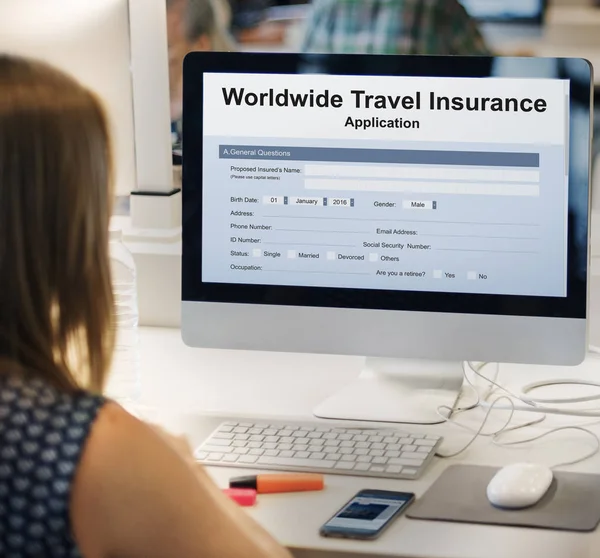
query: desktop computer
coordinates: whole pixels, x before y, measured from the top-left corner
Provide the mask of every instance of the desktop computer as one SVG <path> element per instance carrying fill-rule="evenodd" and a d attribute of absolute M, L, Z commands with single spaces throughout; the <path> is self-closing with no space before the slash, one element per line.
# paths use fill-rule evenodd
<path fill-rule="evenodd" d="M 438 410 L 454 405 L 463 381 L 462 361 L 479 361 L 574 365 L 583 361 L 586 349 L 592 67 L 582 59 L 559 59 L 289 54 L 191 53 L 184 62 L 182 334 L 187 345 L 211 348 L 362 355 L 368 358 L 361 378 L 314 409 L 316 417 L 394 423 L 432 424 L 444 421 Z"/>

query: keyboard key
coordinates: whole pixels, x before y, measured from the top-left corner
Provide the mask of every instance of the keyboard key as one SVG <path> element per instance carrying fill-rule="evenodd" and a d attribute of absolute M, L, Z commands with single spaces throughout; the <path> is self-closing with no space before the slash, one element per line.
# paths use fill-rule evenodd
<path fill-rule="evenodd" d="M 409 445 L 413 443 L 413 439 L 404 437 L 399 439 L 398 443 L 404 445 Z"/>
<path fill-rule="evenodd" d="M 224 454 L 223 453 L 219 453 L 213 452 L 214 453 L 209 453 L 209 454 L 206 459 L 208 461 L 220 461 L 224 456 Z"/>
<path fill-rule="evenodd" d="M 355 446 L 356 448 L 363 449 L 367 449 L 370 447 L 370 443 L 366 442 L 357 442 Z"/>
<path fill-rule="evenodd" d="M 425 436 L 421 434 L 411 434 L 411 437 L 414 439 L 421 439 L 425 438 Z"/>
<path fill-rule="evenodd" d="M 239 458 L 239 455 L 233 454 L 228 454 L 223 457 L 223 462 L 232 463 L 236 462 Z"/>
<path fill-rule="evenodd" d="M 384 455 L 386 457 L 391 458 L 395 458 L 400 457 L 400 452 L 398 451 L 386 451 Z"/>
<path fill-rule="evenodd" d="M 272 457 L 266 457 L 264 456 L 258 459 L 258 465 L 276 465 L 284 467 L 298 467 L 310 469 L 310 468 L 317 469 L 330 469 L 334 467 L 336 461 L 328 460 L 296 459 L 292 458 Z"/>
<path fill-rule="evenodd" d="M 328 440 L 334 440 L 337 438 L 337 434 L 330 432 L 327 433 L 323 435 L 323 439 Z"/>
<path fill-rule="evenodd" d="M 421 461 L 425 460 L 426 456 L 419 452 L 402 452 L 401 457 L 402 458 L 419 460 Z"/>
<path fill-rule="evenodd" d="M 374 459 L 373 457 L 372 463 L 376 465 L 384 465 L 387 463 L 388 459 L 384 457 L 375 457 Z"/>
<path fill-rule="evenodd" d="M 268 436 L 273 436 L 277 435 L 278 431 L 277 429 L 269 428 L 264 430 L 263 435 Z"/>
<path fill-rule="evenodd" d="M 408 468 L 404 468 L 402 472 L 403 472 L 403 474 L 410 476 L 415 476 L 418 474 L 418 470 L 416 469 Z"/>
<path fill-rule="evenodd" d="M 282 443 L 284 444 L 279 443 L 281 444 L 278 444 L 277 449 L 284 451 L 287 451 L 292 449 L 292 444 Z"/>
<path fill-rule="evenodd" d="M 339 461 L 341 462 L 336 463 L 335 467 L 336 469 L 347 470 L 351 470 L 354 468 L 355 464 L 351 462 L 345 462 Z"/>
<path fill-rule="evenodd" d="M 387 449 L 387 450 L 392 451 L 397 451 L 401 450 L 402 446 L 401 444 L 388 444 Z"/>
<path fill-rule="evenodd" d="M 425 453 L 429 453 L 432 449 L 431 447 L 423 446 L 419 446 L 418 448 L 418 452 Z"/>
<path fill-rule="evenodd" d="M 362 434 L 358 435 L 353 436 L 353 441 L 358 442 L 366 442 L 368 438 L 366 435 Z"/>
<path fill-rule="evenodd" d="M 324 446 L 325 444 L 325 440 L 321 439 L 309 439 L 309 443 L 312 445 L 319 446 Z"/>
<path fill-rule="evenodd" d="M 371 449 L 377 449 L 381 450 L 386 449 L 386 444 L 382 443 L 372 443 L 371 445 Z"/>
<path fill-rule="evenodd" d="M 302 459 L 310 457 L 310 452 L 306 451 L 296 451 L 295 456 L 296 458 L 300 458 Z M 323 456 L 325 455 L 323 454 L 322 454 Z"/>
<path fill-rule="evenodd" d="M 209 455 L 208 452 L 204 451 L 197 451 L 195 454 L 195 458 L 202 461 L 206 459 L 208 456 Z"/>
<path fill-rule="evenodd" d="M 403 445 L 402 450 L 404 452 L 416 452 L 417 450 L 417 446 L 413 445 Z"/>
<path fill-rule="evenodd" d="M 362 463 L 356 463 L 354 469 L 352 470 L 359 471 L 368 471 L 371 467 L 372 466 L 368 463 L 364 463 L 360 462 Z"/>
<path fill-rule="evenodd" d="M 210 440 L 210 444 L 214 446 L 230 446 L 231 444 L 231 440 L 227 439 L 223 439 L 215 438 L 214 437 Z"/>
<path fill-rule="evenodd" d="M 260 435 L 251 435 L 250 437 L 250 441 L 256 442 L 260 442 L 264 441 L 264 436 Z"/>
<path fill-rule="evenodd" d="M 262 434 L 263 430 L 264 429 L 260 428 L 254 427 L 255 428 L 250 428 L 247 433 L 251 435 L 255 435 Z"/>
<path fill-rule="evenodd" d="M 346 455 L 342 455 L 341 460 L 341 461 L 348 462 L 352 462 L 356 461 L 357 458 L 358 457 L 352 454 L 348 454 Z"/>
<path fill-rule="evenodd" d="M 387 437 L 385 438 L 384 438 L 383 442 L 387 444 L 398 444 L 399 439 L 395 437 Z"/>
<path fill-rule="evenodd" d="M 409 467 L 419 467 L 423 463 L 422 460 L 418 460 L 401 458 L 390 458 L 388 464 L 393 465 L 397 465 Z"/>
<path fill-rule="evenodd" d="M 231 440 L 234 438 L 234 434 L 230 433 L 218 432 L 213 437 L 213 439 L 220 439 L 227 440 Z"/>
<path fill-rule="evenodd" d="M 275 449 L 277 446 L 277 444 L 273 442 L 266 442 L 264 443 L 263 443 L 262 447 L 267 450 L 270 449 Z"/>
<path fill-rule="evenodd" d="M 238 440 L 234 440 L 231 445 L 234 447 L 246 447 L 248 443 L 248 442 Z"/>
<path fill-rule="evenodd" d="M 354 450 L 351 448 L 339 448 L 337 452 L 341 454 L 344 455 L 354 454 Z"/>
<path fill-rule="evenodd" d="M 310 445 L 312 446 L 308 446 L 306 450 L 312 453 L 313 452 L 322 452 L 325 448 L 322 446 Z M 305 447 L 306 449 L 306 446 L 304 446 Z"/>
<path fill-rule="evenodd" d="M 341 442 L 335 439 L 327 439 L 324 445 L 327 447 L 337 447 L 339 446 Z"/>
<path fill-rule="evenodd" d="M 385 467 L 372 465 L 370 469 L 371 472 L 383 472 L 385 471 Z"/>
<path fill-rule="evenodd" d="M 352 440 L 352 435 L 348 434 L 339 434 L 338 436 L 338 440 L 343 441 L 348 441 Z"/>
<path fill-rule="evenodd" d="M 425 439 L 432 440 L 433 440 L 437 442 L 440 438 L 439 436 L 427 435 Z"/>
<path fill-rule="evenodd" d="M 259 458 L 257 456 L 249 455 L 244 455 L 239 457 L 238 462 L 239 463 L 252 464 L 256 463 Z"/>
<path fill-rule="evenodd" d="M 230 426 L 223 425 L 223 426 L 219 428 L 219 432 L 224 433 L 231 433 L 233 430 L 233 426 L 235 426 L 235 424 Z"/>
<path fill-rule="evenodd" d="M 340 447 L 343 447 L 352 448 L 355 446 L 355 442 L 350 440 L 345 440 L 340 443 Z"/>
<path fill-rule="evenodd" d="M 322 437 L 322 433 L 320 432 L 309 432 L 307 436 L 309 438 L 317 439 Z"/>
<path fill-rule="evenodd" d="M 291 435 L 293 431 L 289 429 L 284 429 L 279 432 L 279 436 L 286 437 Z"/>
<path fill-rule="evenodd" d="M 305 431 L 297 431 L 292 433 L 292 437 L 299 438 L 303 438 L 307 436 L 307 432 Z"/>
<path fill-rule="evenodd" d="M 209 445 L 204 445 L 200 448 L 204 451 L 209 453 L 213 452 L 220 453 L 231 453 L 235 450 L 234 449 L 233 447 L 224 447 Z"/>
<path fill-rule="evenodd" d="M 326 455 L 325 453 L 321 452 L 314 452 L 310 454 L 310 458 L 313 459 L 325 459 Z M 296 457 L 301 457 L 296 454 L 295 458 Z"/>
<path fill-rule="evenodd" d="M 427 439 L 421 439 L 419 440 L 415 440 L 415 441 L 414 445 L 419 446 L 434 447 L 437 442 L 437 440 Z"/>
<path fill-rule="evenodd" d="M 254 455 L 259 456 L 263 455 L 263 454 L 265 450 L 263 449 L 252 449 L 249 451 L 249 455 Z"/>
<path fill-rule="evenodd" d="M 249 449 L 245 447 L 239 447 L 234 450 L 234 454 L 243 455 L 248 453 L 249 451 Z"/>
<path fill-rule="evenodd" d="M 296 438 L 289 436 L 285 436 L 280 438 L 280 443 L 290 443 L 290 444 L 295 442 Z"/>
<path fill-rule="evenodd" d="M 300 445 L 293 444 L 293 449 L 296 451 L 312 451 L 309 447 L 319 448 L 314 450 L 315 451 L 320 451 L 319 446 L 307 446 L 306 444 Z"/>
<path fill-rule="evenodd" d="M 383 441 L 383 437 L 381 436 L 373 435 L 368 438 L 368 441 L 372 443 L 378 443 Z"/>
<path fill-rule="evenodd" d="M 384 451 L 382 450 L 370 450 L 368 454 L 374 457 L 381 457 L 384 455 Z"/>
<path fill-rule="evenodd" d="M 366 463 L 371 463 L 371 462 L 373 458 L 370 456 L 358 456 L 357 458 L 357 462 Z"/>
<path fill-rule="evenodd" d="M 356 455 L 368 455 L 369 451 L 369 450 L 361 448 L 355 448 L 353 452 Z"/>
<path fill-rule="evenodd" d="M 235 428 L 234 428 L 233 432 L 237 434 L 237 433 L 241 434 L 245 434 L 248 430 L 248 428 L 246 427 L 239 426 Z"/>
<path fill-rule="evenodd" d="M 402 470 L 402 467 L 397 465 L 388 465 L 388 467 L 386 469 L 387 472 L 395 474 L 399 474 Z"/>
<path fill-rule="evenodd" d="M 341 455 L 340 454 L 330 453 L 328 454 L 326 454 L 325 459 L 328 460 L 339 461 L 341 457 Z"/>
<path fill-rule="evenodd" d="M 247 447 L 254 449 L 260 448 L 262 447 L 262 443 L 260 442 L 253 441 L 247 443 Z"/>
<path fill-rule="evenodd" d="M 249 428 L 254 426 L 254 424 L 253 423 L 245 422 L 240 422 L 239 425 L 241 427 L 247 427 Z"/>
<path fill-rule="evenodd" d="M 264 455 L 267 456 L 272 456 L 270 457 L 278 456 L 280 452 L 277 450 L 273 449 L 269 449 L 265 451 Z"/>
<path fill-rule="evenodd" d="M 295 452 L 290 450 L 283 450 L 285 451 L 280 451 L 280 457 L 289 458 L 289 457 L 293 457 Z"/>

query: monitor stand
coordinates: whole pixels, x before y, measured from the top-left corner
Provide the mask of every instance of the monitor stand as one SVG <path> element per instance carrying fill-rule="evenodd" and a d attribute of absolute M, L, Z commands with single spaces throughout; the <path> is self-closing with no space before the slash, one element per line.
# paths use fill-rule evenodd
<path fill-rule="evenodd" d="M 437 410 L 442 406 L 454 408 L 463 384 L 463 368 L 461 362 L 432 361 L 377 358 L 368 357 L 359 378 L 314 408 L 314 415 L 319 418 L 329 419 L 385 422 L 415 424 L 440 424 L 450 413 Z"/>

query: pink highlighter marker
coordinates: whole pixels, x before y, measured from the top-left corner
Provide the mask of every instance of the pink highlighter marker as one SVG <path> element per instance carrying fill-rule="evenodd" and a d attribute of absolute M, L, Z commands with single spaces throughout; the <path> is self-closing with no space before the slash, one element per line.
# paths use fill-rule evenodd
<path fill-rule="evenodd" d="M 245 488 L 226 488 L 228 489 L 223 489 L 223 493 L 234 501 L 241 506 L 248 507 L 253 506 L 256 502 L 257 495 L 257 491 L 253 489 Z"/>

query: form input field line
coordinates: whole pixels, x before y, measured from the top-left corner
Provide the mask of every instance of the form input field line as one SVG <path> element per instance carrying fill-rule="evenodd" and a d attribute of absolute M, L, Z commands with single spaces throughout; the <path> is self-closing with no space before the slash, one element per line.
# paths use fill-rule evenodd
<path fill-rule="evenodd" d="M 482 183 L 448 182 L 423 182 L 368 179 L 364 180 L 354 179 L 322 178 L 306 178 L 304 182 L 305 190 L 342 191 L 385 192 L 402 192 L 414 194 L 459 195 L 475 195 L 525 197 L 540 197 L 540 184 L 522 183 Z"/>
<path fill-rule="evenodd" d="M 394 223 L 398 225 L 411 224 L 447 224 L 470 225 L 495 226 L 512 226 L 535 227 L 540 227 L 539 223 L 512 223 L 490 222 L 449 221 L 417 220 L 374 218 L 342 217 L 303 216 L 283 215 L 265 215 L 264 218 L 281 219 L 303 219 L 326 220 L 347 220 L 356 221 L 385 222 Z"/>
<path fill-rule="evenodd" d="M 481 168 L 426 166 L 374 165 L 339 165 L 307 164 L 304 171 L 306 177 L 315 177 L 379 179 L 449 180 L 469 180 L 495 182 L 540 183 L 540 170 L 520 170 L 501 168 Z"/>

